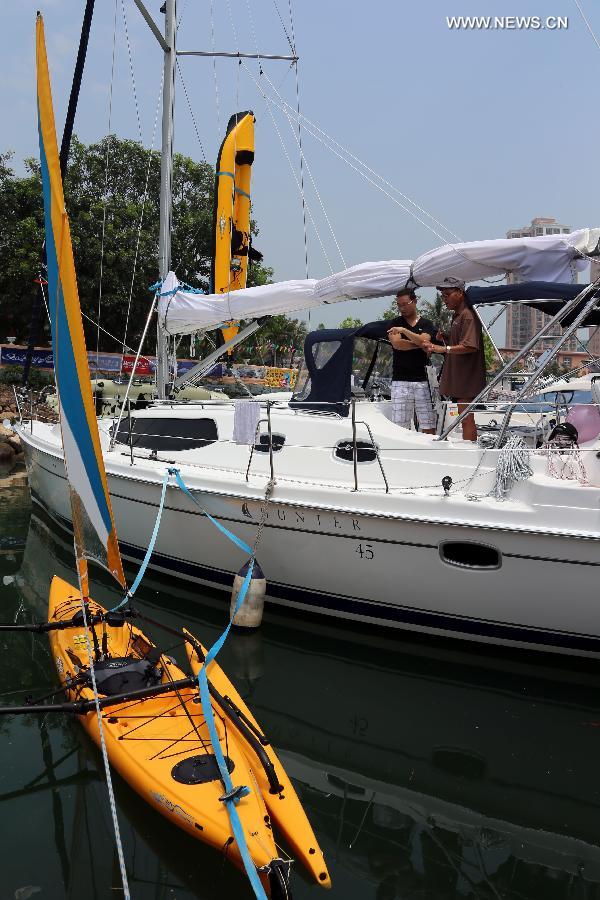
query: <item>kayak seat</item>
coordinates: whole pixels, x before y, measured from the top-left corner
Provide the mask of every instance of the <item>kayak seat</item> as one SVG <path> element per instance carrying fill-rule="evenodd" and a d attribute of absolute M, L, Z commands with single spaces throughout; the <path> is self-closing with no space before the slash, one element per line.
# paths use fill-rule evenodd
<path fill-rule="evenodd" d="M 94 664 L 94 668 L 98 692 L 105 695 L 110 696 L 130 691 L 143 689 L 161 683 L 161 673 L 159 669 L 146 659 L 138 659 L 134 657 L 114 657 L 99 661 Z"/>

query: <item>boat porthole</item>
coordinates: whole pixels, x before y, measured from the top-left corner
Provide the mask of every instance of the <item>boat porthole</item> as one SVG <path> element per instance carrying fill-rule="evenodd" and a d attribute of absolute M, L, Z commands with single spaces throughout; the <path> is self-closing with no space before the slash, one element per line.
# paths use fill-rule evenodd
<path fill-rule="evenodd" d="M 444 541 L 439 544 L 439 552 L 441 560 L 445 563 L 455 567 L 476 570 L 498 570 L 502 564 L 501 552 L 495 546 L 474 541 Z"/>
<path fill-rule="evenodd" d="M 478 780 L 484 777 L 486 770 L 486 760 L 482 755 L 460 747 L 435 747 L 433 751 L 431 760 L 434 767 L 454 776 L 474 780 Z"/>
<path fill-rule="evenodd" d="M 377 457 L 377 449 L 371 442 L 362 440 L 356 440 L 356 449 L 357 463 L 366 463 L 373 462 Z M 337 443 L 334 450 L 334 456 L 337 460 L 349 463 L 353 463 L 354 455 L 354 445 L 352 440 L 342 440 Z"/>

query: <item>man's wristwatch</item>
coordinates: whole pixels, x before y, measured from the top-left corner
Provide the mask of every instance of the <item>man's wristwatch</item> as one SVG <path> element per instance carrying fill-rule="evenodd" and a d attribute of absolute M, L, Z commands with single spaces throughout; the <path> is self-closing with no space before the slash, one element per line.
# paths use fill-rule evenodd
<path fill-rule="evenodd" d="M 447 345 L 445 346 L 446 354 L 449 354 L 451 350 L 451 346 L 449 345 Z"/>

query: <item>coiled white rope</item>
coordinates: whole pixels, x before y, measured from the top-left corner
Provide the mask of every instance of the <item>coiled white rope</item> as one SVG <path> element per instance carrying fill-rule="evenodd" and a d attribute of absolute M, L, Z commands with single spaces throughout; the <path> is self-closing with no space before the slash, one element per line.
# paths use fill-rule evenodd
<path fill-rule="evenodd" d="M 501 449 L 498 458 L 495 483 L 491 490 L 489 495 L 498 500 L 505 500 L 516 482 L 527 479 L 534 474 L 530 464 L 530 451 L 525 447 L 522 437 L 515 435 L 510 435 Z"/>

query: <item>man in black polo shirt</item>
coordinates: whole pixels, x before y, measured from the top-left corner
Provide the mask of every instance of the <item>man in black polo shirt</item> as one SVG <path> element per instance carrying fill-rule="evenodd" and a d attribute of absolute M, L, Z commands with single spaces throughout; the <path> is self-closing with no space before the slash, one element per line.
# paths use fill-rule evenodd
<path fill-rule="evenodd" d="M 419 429 L 426 433 L 435 433 L 436 417 L 433 407 L 426 369 L 429 357 L 422 346 L 426 344 L 438 343 L 436 336 L 438 330 L 431 321 L 420 316 L 417 310 L 417 298 L 413 289 L 403 289 L 395 296 L 400 316 L 391 321 L 388 337 L 393 348 L 393 373 L 391 393 L 392 407 L 392 421 L 408 429 L 416 413 Z"/>

